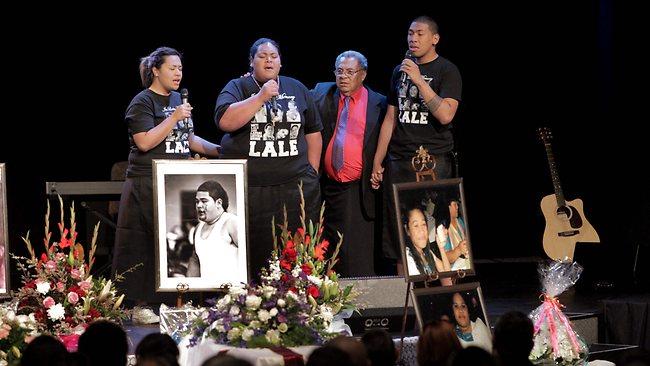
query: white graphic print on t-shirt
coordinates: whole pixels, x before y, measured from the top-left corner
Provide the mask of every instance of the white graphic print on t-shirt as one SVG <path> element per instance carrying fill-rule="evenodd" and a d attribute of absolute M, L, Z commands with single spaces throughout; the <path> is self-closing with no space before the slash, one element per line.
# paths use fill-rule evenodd
<path fill-rule="evenodd" d="M 189 142 L 189 133 L 193 128 L 193 122 L 190 117 L 187 121 L 183 120 L 178 121 L 174 127 L 170 132 L 165 139 L 165 153 L 173 154 L 184 153 L 190 153 Z M 162 109 L 166 119 L 167 118 L 172 115 L 177 108 L 167 106 Z"/>
<path fill-rule="evenodd" d="M 399 118 L 400 123 L 419 124 L 428 124 L 429 111 L 419 93 L 417 86 L 412 83 L 410 79 L 408 79 L 404 82 L 402 82 L 398 88 L 398 96 Z M 433 79 L 434 78 L 423 75 L 425 81 L 430 84 Z"/>
<path fill-rule="evenodd" d="M 301 123 L 288 123 L 291 122 L 301 122 L 301 115 L 297 108 L 295 101 L 295 96 L 289 96 L 284 93 L 277 96 L 276 105 L 278 110 L 275 110 L 265 103 L 255 114 L 251 123 L 249 156 L 269 158 L 294 156 L 298 156 L 297 140 Z M 282 102 L 283 100 L 287 100 L 286 104 Z"/>

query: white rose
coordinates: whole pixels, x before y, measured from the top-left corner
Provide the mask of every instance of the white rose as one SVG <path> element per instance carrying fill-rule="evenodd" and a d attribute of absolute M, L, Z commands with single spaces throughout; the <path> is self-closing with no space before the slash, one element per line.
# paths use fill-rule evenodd
<path fill-rule="evenodd" d="M 271 317 L 275 317 L 278 313 L 278 312 L 277 308 L 272 308 L 269 312 L 269 313 Z"/>
<path fill-rule="evenodd" d="M 249 326 L 254 329 L 259 329 L 261 327 L 261 323 L 259 321 L 255 320 L 254 320 L 252 321 L 251 321 Z"/>
<path fill-rule="evenodd" d="M 262 300 L 261 298 L 255 295 L 250 295 L 246 297 L 246 299 L 245 303 L 248 308 L 255 309 L 259 308 L 260 305 Z"/>
<path fill-rule="evenodd" d="M 284 307 L 286 304 L 285 300 L 283 299 L 278 299 L 277 301 L 277 305 L 280 307 Z"/>
<path fill-rule="evenodd" d="M 235 340 L 241 336 L 241 332 L 240 328 L 232 328 L 227 334 L 227 339 L 233 341 L 231 340 Z"/>
<path fill-rule="evenodd" d="M 49 308 L 47 311 L 48 315 L 51 320 L 56 321 L 64 318 L 65 314 L 65 310 L 63 306 L 59 303 L 57 303 Z"/>
<path fill-rule="evenodd" d="M 272 344 L 277 345 L 280 343 L 280 332 L 277 330 L 268 330 L 265 335 L 266 340 Z"/>
<path fill-rule="evenodd" d="M 281 333 L 285 333 L 288 329 L 288 325 L 285 323 L 281 323 L 280 325 L 279 323 L 278 329 Z"/>
<path fill-rule="evenodd" d="M 44 295 L 50 290 L 50 286 L 49 282 L 37 282 L 36 285 L 36 291 Z"/>
<path fill-rule="evenodd" d="M 240 309 L 237 305 L 233 305 L 230 309 L 229 313 L 231 314 L 229 315 L 235 316 L 239 314 L 240 313 Z"/>
<path fill-rule="evenodd" d="M 242 334 L 242 339 L 245 341 L 249 341 L 252 337 L 254 335 L 254 331 L 251 329 L 245 329 Z"/>
<path fill-rule="evenodd" d="M 271 317 L 268 311 L 263 309 L 261 310 L 259 310 L 258 315 L 257 313 L 259 320 L 266 324 Z"/>
<path fill-rule="evenodd" d="M 264 286 L 262 291 L 264 296 L 267 300 L 271 298 L 270 297 L 276 293 L 276 289 L 274 287 L 270 286 Z"/>
<path fill-rule="evenodd" d="M 236 285 L 232 287 L 231 286 L 229 293 L 235 297 L 240 296 L 238 295 L 243 295 L 247 294 L 247 290 L 242 287 L 244 286 L 240 285 Z"/>
<path fill-rule="evenodd" d="M 218 308 L 222 308 L 226 306 L 231 303 L 232 299 L 230 295 L 228 294 L 226 294 L 226 295 L 217 301 L 217 306 Z"/>

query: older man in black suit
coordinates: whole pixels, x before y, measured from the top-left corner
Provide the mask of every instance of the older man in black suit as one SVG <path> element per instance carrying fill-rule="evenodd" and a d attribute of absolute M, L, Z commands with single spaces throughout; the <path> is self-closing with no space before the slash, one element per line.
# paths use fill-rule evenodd
<path fill-rule="evenodd" d="M 345 51 L 336 58 L 335 69 L 336 83 L 319 83 L 311 92 L 323 123 L 323 148 L 322 159 L 323 175 L 321 180 L 323 197 L 326 203 L 324 237 L 334 244 L 339 241 L 337 231 L 343 234 L 343 242 L 340 254 L 340 261 L 336 268 L 341 276 L 349 277 L 374 275 L 374 234 L 375 194 L 370 185 L 373 158 L 375 153 L 380 129 L 387 107 L 385 96 L 375 92 L 363 85 L 367 72 L 367 58 L 360 53 L 355 51 Z"/>

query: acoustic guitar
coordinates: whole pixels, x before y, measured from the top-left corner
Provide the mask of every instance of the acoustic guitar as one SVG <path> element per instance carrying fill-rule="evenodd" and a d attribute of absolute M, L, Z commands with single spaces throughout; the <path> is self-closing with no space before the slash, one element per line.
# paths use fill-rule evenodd
<path fill-rule="evenodd" d="M 551 146 L 552 135 L 549 128 L 539 128 L 538 134 L 545 147 L 547 157 L 555 193 L 544 197 L 540 204 L 546 223 L 543 238 L 543 247 L 546 253 L 551 259 L 558 260 L 566 259 L 573 260 L 576 242 L 601 242 L 595 230 L 585 217 L 583 209 L 583 201 L 579 198 L 571 201 L 566 201 L 561 187 L 556 165 Z"/>

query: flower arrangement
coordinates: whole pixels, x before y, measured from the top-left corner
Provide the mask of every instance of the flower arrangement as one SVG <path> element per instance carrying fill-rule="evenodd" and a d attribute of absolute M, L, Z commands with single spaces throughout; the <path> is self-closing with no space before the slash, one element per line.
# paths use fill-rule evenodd
<path fill-rule="evenodd" d="M 273 219 L 274 248 L 268 268 L 263 268 L 259 285 L 250 284 L 230 287 L 226 294 L 193 323 L 193 336 L 189 344 L 194 345 L 207 338 L 213 338 L 217 343 L 241 347 L 299 346 L 303 345 L 320 344 L 339 334 L 332 326 L 334 318 L 345 310 L 355 310 L 354 298 L 358 295 L 349 284 L 345 289 L 339 286 L 337 273 L 333 270 L 342 240 L 342 234 L 331 258 L 326 258 L 329 242 L 322 238 L 324 205 L 321 209 L 319 222 L 315 225 L 310 221 L 308 226 L 305 221 L 304 199 L 301 186 L 301 226 L 293 233 L 289 231 L 286 210 L 278 241 Z"/>
<path fill-rule="evenodd" d="M 529 359 L 536 364 L 569 366 L 586 364 L 588 353 L 588 348 L 585 341 L 574 331 L 570 322 L 561 310 L 562 306 L 556 298 L 568 288 L 576 283 L 582 271 L 582 267 L 576 263 L 557 261 L 548 266 L 540 268 L 540 273 L 544 292 L 542 305 L 533 311 L 530 316 L 534 324 L 534 344 Z"/>
<path fill-rule="evenodd" d="M 0 366 L 16 366 L 20 364 L 20 358 L 27 344 L 35 334 L 36 326 L 36 322 L 33 316 L 21 315 L 16 315 L 15 312 L 6 306 L 0 306 Z"/>
<path fill-rule="evenodd" d="M 50 206 L 48 202 L 45 224 L 44 252 L 38 258 L 29 239 L 29 233 L 22 238 L 31 257 L 15 257 L 18 261 L 18 267 L 22 272 L 23 285 L 15 295 L 18 303 L 16 313 L 34 317 L 37 333 L 48 333 L 59 337 L 68 349 L 75 349 L 79 335 L 84 331 L 88 323 L 101 318 L 121 322 L 126 316 L 126 311 L 120 308 L 124 295 L 117 296 L 115 287 L 111 280 L 95 278 L 90 274 L 94 261 L 99 223 L 95 226 L 89 254 L 86 262 L 83 245 L 75 242 L 77 236 L 75 219 L 74 204 L 70 210 L 70 228 L 65 228 L 63 201 L 59 196 L 61 211 L 61 220 L 58 224 L 60 235 L 59 242 L 50 243 L 52 235 L 49 229 Z"/>

